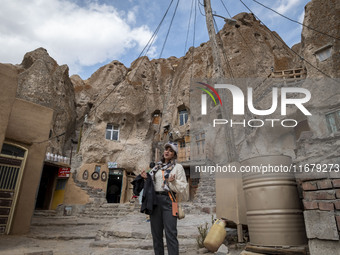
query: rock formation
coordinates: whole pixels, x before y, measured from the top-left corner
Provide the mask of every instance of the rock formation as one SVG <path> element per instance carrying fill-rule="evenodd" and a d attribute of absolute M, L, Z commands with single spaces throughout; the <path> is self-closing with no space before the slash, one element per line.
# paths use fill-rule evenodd
<path fill-rule="evenodd" d="M 65 152 L 70 149 L 70 138 L 74 135 L 76 115 L 74 89 L 68 73 L 68 69 L 67 65 L 59 66 L 55 60 L 51 58 L 45 49 L 41 48 L 25 54 L 23 61 L 18 67 L 20 73 L 18 84 L 17 97 L 54 109 L 53 124 L 51 128 L 51 137 L 62 135 L 57 138 L 50 140 L 49 152 L 69 157 L 69 152 Z"/>
<path fill-rule="evenodd" d="M 76 90 L 77 105 L 81 106 L 78 114 L 88 113 L 88 123 L 85 122 L 81 144 L 81 154 L 84 162 L 104 162 L 113 161 L 130 171 L 145 169 L 150 161 L 156 159 L 150 149 L 157 147 L 159 142 L 166 142 L 171 132 L 176 138 L 183 137 L 190 129 L 190 120 L 186 125 L 180 126 L 178 114 L 180 109 L 186 109 L 190 112 L 189 98 L 191 81 L 206 81 L 212 77 L 212 58 L 208 41 L 195 48 L 190 48 L 186 55 L 180 58 L 156 59 L 151 61 L 145 57 L 138 59 L 132 64 L 130 69 L 115 61 L 101 68 L 85 81 L 72 77 Z M 225 53 L 232 71 L 226 72 L 226 77 L 244 78 L 253 77 L 267 77 L 271 72 L 271 68 L 278 69 L 287 69 L 296 67 L 298 61 L 295 55 L 288 50 L 287 46 L 274 37 L 268 29 L 262 25 L 251 14 L 241 13 L 234 17 L 237 21 L 236 26 L 225 25 L 219 33 L 222 39 Z M 105 139 L 105 130 L 107 122 L 119 125 L 120 131 L 120 138 L 118 142 Z M 153 114 L 159 112 L 162 116 L 160 124 L 153 124 Z M 224 70 L 229 70 L 226 65 Z"/>
<path fill-rule="evenodd" d="M 338 17 L 340 16 L 340 6 L 339 2 L 334 0 L 328 1 L 312 0 L 305 7 L 305 14 L 304 23 L 305 27 L 303 27 L 302 34 L 301 45 L 304 58 L 313 65 L 323 71 L 326 74 L 323 74 L 315 68 L 308 64 L 306 66 L 309 78 L 316 77 L 323 77 L 327 74 L 334 78 L 340 78 L 340 72 L 339 68 L 340 64 L 340 25 Z M 331 54 L 330 58 L 322 61 L 319 60 L 316 52 L 325 46 L 329 46 Z M 314 28 L 310 30 L 308 27 Z"/>

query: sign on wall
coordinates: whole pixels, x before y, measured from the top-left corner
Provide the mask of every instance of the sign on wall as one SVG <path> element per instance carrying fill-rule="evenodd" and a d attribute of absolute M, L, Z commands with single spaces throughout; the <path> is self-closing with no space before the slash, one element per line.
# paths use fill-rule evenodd
<path fill-rule="evenodd" d="M 58 178 L 68 178 L 70 175 L 70 169 L 69 167 L 65 167 L 63 168 L 59 168 L 58 173 Z"/>
<path fill-rule="evenodd" d="M 108 166 L 109 170 L 111 168 L 117 168 L 118 167 L 117 162 L 108 162 Z"/>

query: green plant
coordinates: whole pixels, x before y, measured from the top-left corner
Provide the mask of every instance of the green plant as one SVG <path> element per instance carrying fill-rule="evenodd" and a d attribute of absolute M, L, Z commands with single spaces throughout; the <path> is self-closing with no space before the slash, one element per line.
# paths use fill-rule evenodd
<path fill-rule="evenodd" d="M 208 233 L 208 224 L 206 221 L 206 223 L 197 227 L 198 229 L 199 234 L 196 239 L 197 243 L 199 247 L 199 248 L 203 248 L 204 246 L 204 244 L 203 244 L 206 237 Z"/>
<path fill-rule="evenodd" d="M 216 219 L 214 219 L 214 215 L 211 215 L 211 224 L 213 225 L 215 223 Z"/>

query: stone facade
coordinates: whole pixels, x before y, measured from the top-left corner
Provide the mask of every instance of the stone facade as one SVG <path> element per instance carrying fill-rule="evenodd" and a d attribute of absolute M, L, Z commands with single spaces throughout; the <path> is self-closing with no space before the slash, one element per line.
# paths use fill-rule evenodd
<path fill-rule="evenodd" d="M 313 106 L 313 116 L 308 118 L 309 131 L 302 132 L 300 137 L 297 141 L 297 155 L 296 162 L 304 167 L 309 163 L 319 164 L 318 167 L 323 169 L 323 171 L 311 171 L 312 165 L 307 165 L 310 170 L 301 175 L 297 175 L 298 180 L 301 185 L 304 214 L 307 236 L 309 239 L 309 247 L 311 255 L 324 254 L 337 254 L 340 248 L 339 235 L 340 227 L 339 222 L 340 208 L 339 210 L 340 196 L 339 186 L 340 180 L 340 174 L 332 164 L 340 164 L 339 135 L 339 129 L 336 133 L 327 127 L 326 114 L 340 109 L 339 100 L 340 96 L 339 92 L 340 60 L 339 54 L 340 42 L 331 37 L 339 37 L 339 20 L 335 18 L 340 12 L 340 4 L 336 1 L 328 1 L 314 0 L 306 4 L 304 24 L 320 31 L 326 32 L 329 36 L 318 33 L 305 27 L 303 28 L 301 45 L 303 57 L 315 66 L 307 65 L 308 78 L 312 78 L 316 84 L 316 79 L 324 82 L 319 84 L 319 88 L 315 87 L 311 88 L 311 93 L 318 96 L 320 101 Z M 327 55 L 329 53 L 328 58 L 324 59 L 320 59 L 320 52 Z M 330 76 L 334 79 L 326 78 L 325 74 Z M 324 90 L 327 86 L 327 92 Z"/>

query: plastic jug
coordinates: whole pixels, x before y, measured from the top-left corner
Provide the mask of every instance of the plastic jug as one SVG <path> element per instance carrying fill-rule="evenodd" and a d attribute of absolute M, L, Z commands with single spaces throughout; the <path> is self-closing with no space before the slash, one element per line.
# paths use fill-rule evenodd
<path fill-rule="evenodd" d="M 216 252 L 223 242 L 226 237 L 226 233 L 227 235 L 225 228 L 226 224 L 225 221 L 218 219 L 220 220 L 216 220 L 214 224 L 213 224 L 204 241 L 204 245 L 208 250 L 212 252 Z"/>

